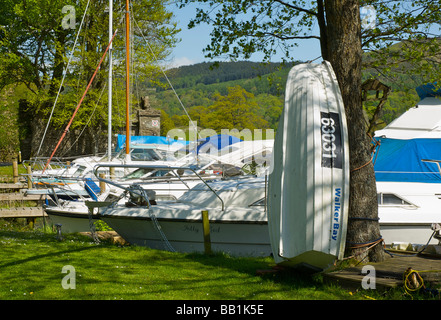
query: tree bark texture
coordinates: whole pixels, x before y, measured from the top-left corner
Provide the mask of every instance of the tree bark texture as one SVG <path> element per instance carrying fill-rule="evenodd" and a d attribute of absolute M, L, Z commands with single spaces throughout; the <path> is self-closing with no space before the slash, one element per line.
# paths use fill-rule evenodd
<path fill-rule="evenodd" d="M 371 161 L 370 144 L 370 139 L 366 133 L 366 124 L 364 120 L 362 105 L 361 74 L 362 56 L 360 16 L 358 0 L 325 0 L 327 49 L 327 56 L 334 69 L 341 91 L 347 117 L 350 155 L 350 165 L 351 169 L 348 230 L 347 234 L 346 255 L 355 256 L 358 260 L 371 261 L 380 261 L 384 259 L 384 254 L 381 243 L 368 250 L 368 244 L 381 238 L 378 220 L 378 208 L 376 192 L 376 183 L 373 165 Z"/>

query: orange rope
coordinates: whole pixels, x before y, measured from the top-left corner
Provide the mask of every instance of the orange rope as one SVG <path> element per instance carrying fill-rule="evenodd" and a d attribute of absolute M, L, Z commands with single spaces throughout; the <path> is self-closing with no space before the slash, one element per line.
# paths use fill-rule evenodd
<path fill-rule="evenodd" d="M 361 169 L 366 166 L 370 163 L 372 162 L 373 158 L 372 156 L 371 158 L 368 162 L 361 166 L 357 168 L 351 170 L 351 172 L 353 172 Z"/>
<path fill-rule="evenodd" d="M 357 168 L 351 170 L 351 172 L 353 172 L 361 169 L 369 164 L 373 161 L 374 156 L 372 156 L 370 160 L 363 165 Z M 372 140 L 376 143 L 375 144 L 373 151 L 374 150 L 380 145 L 380 142 L 373 137 L 368 133 L 367 134 L 371 139 Z"/>

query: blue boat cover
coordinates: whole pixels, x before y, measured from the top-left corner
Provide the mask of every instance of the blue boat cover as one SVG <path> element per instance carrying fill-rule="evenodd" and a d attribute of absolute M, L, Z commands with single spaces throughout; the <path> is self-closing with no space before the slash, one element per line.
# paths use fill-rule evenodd
<path fill-rule="evenodd" d="M 200 149 L 208 144 L 213 146 L 219 150 L 232 144 L 242 141 L 241 139 L 230 135 L 222 134 L 218 134 L 220 135 L 216 135 L 208 137 L 207 138 L 198 140 L 200 142 L 197 148 L 197 149 L 198 154 Z"/>
<path fill-rule="evenodd" d="M 161 144 L 170 145 L 174 143 L 179 143 L 183 145 L 187 145 L 189 143 L 188 141 L 169 139 L 171 138 L 160 136 L 130 136 L 130 143 L 134 145 L 139 144 Z M 124 147 L 126 139 L 126 135 L 122 135 L 118 134 L 117 141 L 117 146 L 115 151 L 117 152 L 119 151 Z"/>
<path fill-rule="evenodd" d="M 441 96 L 441 87 L 440 89 L 436 82 L 434 83 L 430 83 L 423 85 L 420 86 L 416 88 L 415 89 L 421 100 L 428 97 L 437 97 Z"/>
<path fill-rule="evenodd" d="M 374 157 L 374 168 L 377 181 L 414 182 L 441 183 L 441 176 L 436 163 L 421 162 L 422 159 L 431 160 L 441 160 L 441 139 L 412 139 L 406 140 L 382 138 L 377 138 L 381 143 Z"/>

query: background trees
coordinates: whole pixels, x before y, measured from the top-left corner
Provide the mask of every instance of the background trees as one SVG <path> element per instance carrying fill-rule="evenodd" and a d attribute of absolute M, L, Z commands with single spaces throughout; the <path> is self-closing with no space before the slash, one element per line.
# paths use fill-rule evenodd
<path fill-rule="evenodd" d="M 52 118 L 50 132 L 54 134 L 55 139 L 60 136 L 59 131 L 69 120 L 109 41 L 108 28 L 108 0 L 78 0 L 73 3 L 75 20 L 74 29 L 62 27 L 62 22 L 67 14 L 61 11 L 67 2 L 56 0 L 2 0 L 0 6 L 0 89 L 12 86 L 25 85 L 29 93 L 20 105 L 20 115 L 33 116 L 35 120 L 26 131 L 30 146 L 34 147 L 39 145 L 43 135 L 43 129 L 48 120 L 70 56 L 72 56 Z M 132 65 L 133 78 L 145 82 L 154 81 L 159 74 L 158 62 L 153 57 L 151 49 L 159 60 L 164 59 L 170 52 L 176 40 L 177 27 L 172 20 L 172 14 L 165 9 L 166 0 L 143 0 L 132 2 L 131 10 L 132 24 L 132 59 L 137 62 Z M 97 143 L 107 125 L 107 96 L 104 92 L 107 85 L 107 76 L 108 60 L 106 59 L 100 69 L 72 127 L 70 135 L 76 140 L 78 132 L 87 127 L 84 135 L 90 137 L 82 142 L 83 148 L 76 153 L 86 153 L 95 151 L 101 144 Z M 113 43 L 114 71 L 114 112 L 116 125 L 118 125 L 118 116 L 123 117 L 124 97 L 122 92 L 124 87 L 124 58 L 125 54 L 123 29 L 125 8 L 125 1 L 114 1 L 114 30 L 121 29 Z M 39 155 L 45 155 L 53 149 L 53 137 L 44 143 L 45 150 Z M 80 33 L 78 32 L 87 4 L 88 8 Z M 26 119 L 20 119 L 19 124 L 26 126 Z M 73 45 L 78 34 L 77 46 Z M 28 150 L 35 156 L 36 150 Z"/>
<path fill-rule="evenodd" d="M 207 106 L 195 106 L 189 109 L 188 111 L 192 121 L 197 121 L 198 127 L 211 129 L 221 134 L 221 129 L 235 129 L 239 130 L 248 129 L 252 131 L 255 129 L 262 129 L 269 128 L 269 123 L 261 116 L 257 113 L 259 106 L 253 94 L 248 92 L 238 85 L 233 87 L 228 88 L 228 95 L 224 96 L 217 93 L 213 96 L 214 103 Z M 188 118 L 185 116 L 172 116 L 175 126 L 182 127 L 188 126 Z"/>

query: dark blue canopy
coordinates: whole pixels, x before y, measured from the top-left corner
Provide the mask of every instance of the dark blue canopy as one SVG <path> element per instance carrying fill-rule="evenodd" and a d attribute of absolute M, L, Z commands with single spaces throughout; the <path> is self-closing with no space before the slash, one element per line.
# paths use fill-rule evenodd
<path fill-rule="evenodd" d="M 241 139 L 230 135 L 222 134 L 218 134 L 220 135 L 216 135 L 202 139 L 198 140 L 203 143 L 198 144 L 197 150 L 198 154 L 200 152 L 199 151 L 202 147 L 206 148 L 210 147 L 207 145 L 211 145 L 213 146 L 219 150 L 232 144 L 242 141 Z"/>
<path fill-rule="evenodd" d="M 416 88 L 415 89 L 421 100 L 427 97 L 440 97 L 441 95 L 441 88 L 438 87 L 436 82 L 434 83 L 429 83 L 425 85 L 422 85 Z"/>
<path fill-rule="evenodd" d="M 389 181 L 420 182 L 441 183 L 441 176 L 436 163 L 431 163 L 420 161 L 424 159 L 433 160 L 441 160 L 441 139 L 413 139 L 405 140 L 382 138 L 378 138 L 381 143 L 374 158 L 374 168 L 377 181 Z"/>

